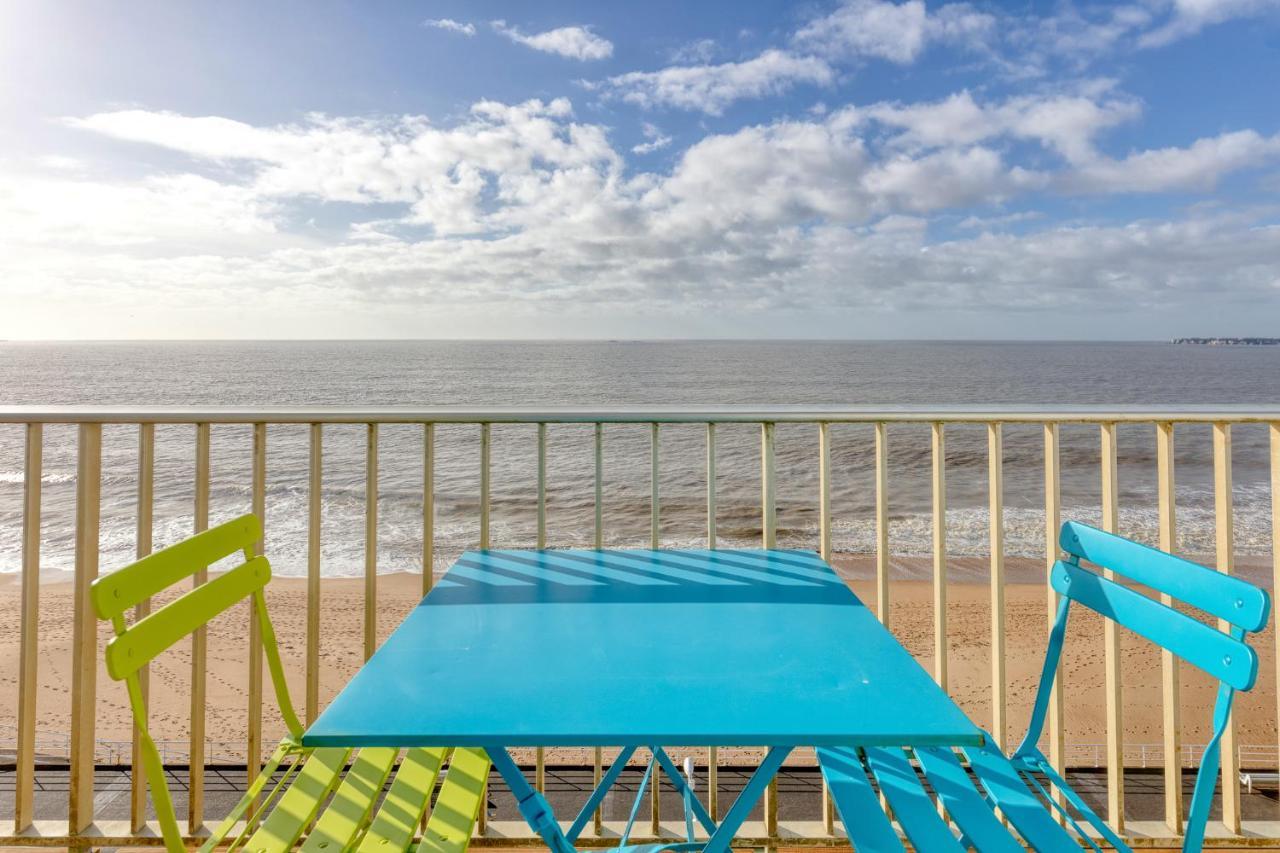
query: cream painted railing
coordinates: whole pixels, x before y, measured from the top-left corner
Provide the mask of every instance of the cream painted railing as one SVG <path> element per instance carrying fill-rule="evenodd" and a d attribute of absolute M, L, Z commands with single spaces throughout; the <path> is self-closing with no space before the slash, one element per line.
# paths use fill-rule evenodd
<path fill-rule="evenodd" d="M 594 547 L 604 544 L 604 437 L 609 424 L 649 424 L 651 441 L 651 545 L 660 545 L 659 447 L 662 424 L 703 424 L 706 430 L 706 537 L 709 548 L 716 545 L 716 441 L 718 424 L 759 424 L 760 437 L 762 545 L 774 547 L 776 526 L 775 425 L 800 423 L 815 425 L 819 552 L 828 558 L 832 549 L 831 424 L 858 423 L 874 426 L 877 613 L 888 621 L 890 596 L 888 440 L 893 425 L 911 423 L 930 426 L 934 675 L 948 687 L 946 476 L 946 431 L 953 424 L 985 425 L 987 445 L 991 635 L 992 733 L 1003 744 L 1009 736 L 1006 659 L 1003 425 L 1035 425 L 1043 429 L 1045 558 L 1050 565 L 1058 553 L 1055 534 L 1061 520 L 1060 426 L 1085 423 L 1099 428 L 1102 525 L 1114 531 L 1118 525 L 1117 425 L 1137 423 L 1155 427 L 1159 545 L 1172 550 L 1175 541 L 1174 424 L 1201 423 L 1212 427 L 1217 568 L 1230 573 L 1234 562 L 1231 463 L 1232 425 L 1265 423 L 1269 432 L 1273 543 L 1280 537 L 1280 408 L 1145 409 L 998 409 L 994 410 L 830 408 L 601 409 L 289 409 L 74 407 L 0 407 L 0 424 L 24 424 L 26 429 L 22 544 L 21 611 L 13 830 L 0 844 L 95 846 L 157 843 L 158 833 L 149 823 L 135 735 L 130 821 L 103 821 L 94 816 L 95 714 L 98 632 L 86 591 L 98 572 L 103 425 L 137 424 L 137 555 L 149 554 L 152 542 L 156 424 L 187 424 L 195 429 L 194 528 L 203 531 L 209 522 L 210 432 L 216 425 L 252 425 L 252 510 L 265 519 L 268 428 L 276 424 L 310 425 L 304 706 L 308 721 L 318 714 L 320 674 L 320 535 L 324 426 L 355 423 L 366 427 L 363 648 L 366 659 L 377 644 L 378 437 L 382 424 L 420 425 L 424 436 L 422 566 L 433 566 L 436 546 L 434 508 L 437 424 L 475 424 L 479 430 L 479 548 L 490 546 L 490 465 L 492 424 L 537 424 L 537 545 L 546 546 L 547 424 L 594 424 Z M 65 820 L 34 820 L 41 495 L 43 427 L 48 424 L 78 424 L 76 491 L 69 796 Z M 1162 659 L 1163 737 L 1165 804 L 1160 829 L 1125 827 L 1122 669 L 1119 631 L 1113 625 L 1105 631 L 1107 813 L 1116 830 L 1174 842 L 1183 817 L 1178 664 L 1167 652 Z M 206 820 L 204 796 L 207 640 L 199 634 L 193 640 L 191 671 L 189 824 L 198 835 Z M 1267 836 L 1280 848 L 1280 824 L 1245 827 L 1240 812 L 1239 751 L 1233 727 L 1223 741 L 1221 833 L 1240 839 L 1242 829 Z M 780 827 L 775 786 L 766 797 L 763 824 L 747 833 L 761 843 L 830 843 L 838 825 L 828 797 L 824 797 L 822 823 Z M 262 758 L 262 655 L 250 654 L 245 752 L 252 777 Z M 1049 706 L 1049 756 L 1060 769 L 1065 759 L 1062 690 Z M 482 844 L 532 841 L 481 825 Z M 708 751 L 709 810 L 715 814 L 717 752 Z M 659 835 L 657 787 L 653 791 L 651 831 Z M 539 788 L 544 784 L 544 754 L 538 749 L 535 770 Z M 250 649 L 259 648 L 255 621 L 249 621 Z M 1046 586 L 1049 619 L 1057 608 L 1053 591 Z M 1280 549 L 1273 548 L 1274 577 L 1280 581 Z M 421 589 L 430 590 L 433 573 L 424 570 Z M 600 778 L 602 754 L 595 750 L 595 777 Z"/>

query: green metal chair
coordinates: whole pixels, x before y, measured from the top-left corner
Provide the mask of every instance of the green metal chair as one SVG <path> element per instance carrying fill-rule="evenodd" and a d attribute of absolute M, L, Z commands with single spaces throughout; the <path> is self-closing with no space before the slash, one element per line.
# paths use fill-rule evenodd
<path fill-rule="evenodd" d="M 242 600 L 252 599 L 278 707 L 288 731 L 234 809 L 199 848 L 205 852 L 222 844 L 259 853 L 291 850 L 305 834 L 302 851 L 392 851 L 409 849 L 421 824 L 443 765 L 449 765 L 416 850 L 426 853 L 464 853 L 482 804 L 490 764 L 482 749 L 411 748 L 396 765 L 401 751 L 395 748 L 333 748 L 305 749 L 299 744 L 303 729 L 291 703 L 263 591 L 272 574 L 266 557 L 251 554 L 262 532 L 258 518 L 248 514 L 160 551 L 95 581 L 90 594 L 98 618 L 111 621 L 116 634 L 106 647 L 107 671 L 113 679 L 125 681 L 135 721 L 139 728 L 146 776 L 167 850 L 176 853 L 185 849 L 160 757 L 148 728 L 138 671 L 157 656 Z M 129 625 L 124 621 L 127 610 L 240 550 L 246 561 Z"/>

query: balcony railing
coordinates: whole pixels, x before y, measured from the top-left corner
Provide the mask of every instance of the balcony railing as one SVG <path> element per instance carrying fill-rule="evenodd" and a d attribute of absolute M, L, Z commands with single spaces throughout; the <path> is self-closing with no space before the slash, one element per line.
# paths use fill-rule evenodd
<path fill-rule="evenodd" d="M 1116 531 L 1120 518 L 1118 429 L 1141 425 L 1155 451 L 1154 508 L 1159 547 L 1177 547 L 1174 476 L 1175 424 L 1196 424 L 1211 433 L 1214 557 L 1219 571 L 1232 572 L 1235 556 L 1232 487 L 1232 429 L 1246 423 L 1267 433 L 1272 543 L 1280 541 L 1280 408 L 1008 409 L 725 408 L 705 409 L 292 409 L 76 407 L 1 407 L 0 423 L 25 427 L 21 551 L 21 610 L 15 732 L 15 807 L 12 833 L 0 836 L 0 845 L 156 844 L 159 832 L 148 823 L 136 736 L 132 744 L 132 819 L 106 822 L 95 815 L 94 769 L 104 750 L 95 735 L 100 638 L 86 591 L 100 570 L 103 428 L 136 425 L 136 555 L 149 554 L 155 537 L 156 425 L 188 425 L 194 432 L 194 531 L 210 524 L 211 434 L 229 424 L 251 429 L 250 508 L 265 520 L 265 540 L 271 540 L 273 519 L 267 511 L 268 440 L 274 429 L 294 424 L 308 428 L 305 639 L 302 657 L 304 707 L 308 721 L 319 711 L 321 690 L 321 531 L 325 430 L 334 424 L 364 427 L 364 529 L 327 531 L 329 536 L 363 537 L 362 657 L 373 654 L 379 635 L 378 562 L 379 438 L 382 427 L 422 430 L 421 589 L 430 590 L 437 558 L 436 516 L 437 426 L 472 425 L 478 434 L 467 450 L 478 474 L 476 548 L 493 543 L 491 469 L 493 425 L 528 424 L 537 467 L 526 497 L 536 508 L 536 546 L 557 546 L 547 533 L 549 425 L 576 424 L 592 427 L 581 470 L 589 471 L 593 519 L 588 542 L 599 548 L 606 542 L 605 436 L 621 425 L 648 427 L 649 546 L 663 544 L 659 458 L 664 424 L 694 425 L 705 430 L 705 543 L 717 545 L 717 428 L 724 425 L 759 430 L 759 538 L 765 548 L 777 544 L 779 481 L 775 434 L 779 425 L 808 425 L 811 446 L 798 457 L 816 482 L 816 525 L 811 545 L 827 558 L 833 556 L 832 453 L 835 427 L 860 423 L 870 434 L 874 527 L 874 599 L 878 615 L 887 622 L 892 594 L 889 438 L 900 430 L 928 430 L 928 457 L 918 459 L 931 493 L 932 672 L 943 687 L 951 687 L 948 623 L 947 433 L 964 429 L 970 446 L 984 446 L 990 627 L 990 730 L 1001 743 L 1011 735 L 1006 640 L 1005 427 L 1038 432 L 1042 447 L 1044 540 L 1040 558 L 1050 565 L 1059 553 L 1054 539 L 1063 515 L 1061 455 L 1063 429 L 1096 431 L 1101 526 Z M 1106 743 L 1067 746 L 1063 691 L 1057 690 L 1050 709 L 1047 750 L 1054 764 L 1105 765 L 1107 772 L 1107 815 L 1115 828 L 1151 843 L 1176 843 L 1183 815 L 1182 770 L 1198 753 L 1181 738 L 1180 665 L 1166 653 L 1161 660 L 1162 742 L 1126 744 L 1121 635 L 1111 626 L 1104 634 Z M 46 425 L 77 425 L 71 642 L 70 726 L 64 743 L 71 779 L 64 819 L 38 821 L 33 810 L 37 754 L 49 738 L 37 731 L 37 668 L 50 650 L 39 648 L 42 493 Z M 176 750 L 190 765 L 189 816 L 193 834 L 220 815 L 205 813 L 202 770 L 211 759 L 206 731 L 208 654 L 204 636 L 196 635 L 192 647 L 188 742 Z M 1242 820 L 1240 762 L 1276 766 L 1276 745 L 1241 747 L 1232 729 L 1223 742 L 1221 824 L 1210 826 L 1210 837 L 1268 836 L 1280 847 L 1277 824 Z M 247 698 L 240 752 L 253 775 L 263 755 L 262 674 L 255 621 L 248 621 Z M 1164 766 L 1164 820 L 1124 823 L 1125 767 Z M 765 799 L 764 822 L 748 832 L 753 838 L 793 843 L 830 843 L 841 834 L 830 802 L 824 802 L 822 822 L 791 827 L 778 823 L 776 794 Z M 512 836 L 531 838 L 519 827 L 484 827 L 475 843 L 512 843 Z M 707 753 L 709 788 L 715 790 L 716 749 Z M 1273 577 L 1280 578 L 1280 549 L 1270 548 Z M 1055 593 L 1044 585 L 1048 619 L 1056 609 Z M 543 752 L 537 751 L 537 779 L 543 780 Z M 595 773 L 601 772 L 602 754 L 594 751 Z M 659 834 L 656 805 L 652 831 Z"/>

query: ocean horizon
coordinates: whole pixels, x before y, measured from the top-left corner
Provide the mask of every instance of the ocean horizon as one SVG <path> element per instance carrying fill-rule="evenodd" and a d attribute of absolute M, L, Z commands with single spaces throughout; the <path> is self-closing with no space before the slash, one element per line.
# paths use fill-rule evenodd
<path fill-rule="evenodd" d="M 598 340 L 594 341 L 380 341 L 0 342 L 0 405 L 267 406 L 775 406 L 998 407 L 1270 404 L 1280 397 L 1280 347 L 1196 347 L 1163 342 Z M 386 424 L 380 430 L 378 571 L 421 571 L 421 428 Z M 363 573 L 364 429 L 358 426 L 326 426 L 322 526 L 322 575 L 351 576 Z M 284 425 L 268 429 L 267 545 L 278 575 L 301 576 L 306 568 L 307 427 Z M 472 425 L 440 425 L 436 436 L 436 572 L 478 541 L 478 429 Z M 554 424 L 548 428 L 548 543 L 557 547 L 589 547 L 593 531 L 592 427 Z M 702 547 L 705 543 L 705 435 L 700 425 L 668 425 L 661 429 L 660 484 L 663 547 Z M 605 541 L 612 547 L 647 547 L 649 539 L 649 429 L 644 424 L 605 427 Z M 493 425 L 491 538 L 494 547 L 532 547 L 536 531 L 535 428 L 531 425 Z M 932 529 L 928 424 L 891 426 L 889 436 L 890 543 L 894 556 L 929 555 Z M 841 553 L 874 554 L 874 444 L 870 425 L 832 425 L 833 546 Z M 983 556 L 988 545 L 986 436 L 981 424 L 947 427 L 948 551 L 953 556 Z M 759 543 L 759 427 L 727 424 L 717 430 L 717 529 L 721 547 L 753 547 Z M 1043 557 L 1043 439 L 1039 425 L 1004 427 L 1006 552 L 1011 556 Z M 817 545 L 817 434 L 813 425 L 779 424 L 776 438 L 779 547 L 811 548 Z M 1232 430 L 1236 550 L 1241 556 L 1270 553 L 1269 453 L 1265 425 L 1241 425 Z M 102 571 L 133 559 L 137 437 L 134 426 L 107 426 L 103 438 Z M 1212 554 L 1214 542 L 1211 440 L 1207 424 L 1177 427 L 1178 546 L 1186 554 Z M 52 424 L 45 429 L 42 564 L 51 573 L 72 568 L 76 429 Z M 189 425 L 156 427 L 155 546 L 183 539 L 192 529 L 194 432 Z M 1156 535 L 1154 432 L 1149 425 L 1119 426 L 1120 532 L 1153 543 Z M 249 510 L 251 429 L 239 425 L 213 427 L 211 517 L 214 523 Z M 1099 430 L 1087 425 L 1062 426 L 1063 518 L 1099 521 Z M 20 563 L 23 442 L 21 426 L 0 424 L 0 572 L 17 572 Z"/>

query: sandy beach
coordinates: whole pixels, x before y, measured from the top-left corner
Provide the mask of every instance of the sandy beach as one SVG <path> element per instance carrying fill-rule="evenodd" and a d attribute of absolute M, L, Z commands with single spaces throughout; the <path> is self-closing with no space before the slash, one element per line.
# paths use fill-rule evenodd
<path fill-rule="evenodd" d="M 982 584 L 950 584 L 947 611 L 951 693 L 964 711 L 988 728 L 991 716 L 991 651 L 990 588 Z M 209 739 L 228 744 L 213 753 L 234 753 L 245 738 L 247 696 L 247 606 L 237 606 L 211 625 L 208 648 L 207 729 Z M 42 582 L 40 593 L 38 730 L 42 741 L 62 738 L 70 729 L 71 585 L 62 580 Z M 1043 585 L 1021 584 L 1006 586 L 1006 637 L 1009 738 L 1019 739 L 1027 721 L 1047 636 L 1046 593 Z M 1099 744 L 1105 740 L 1104 670 L 1101 620 L 1079 608 L 1073 614 L 1066 655 L 1067 741 L 1072 744 Z M 362 664 L 363 580 L 325 579 L 321 592 L 320 699 L 322 707 Z M 1160 655 L 1145 640 L 1125 634 L 1122 641 L 1125 740 L 1131 744 L 1158 744 L 1161 740 Z M 151 710 L 153 735 L 160 740 L 185 741 L 188 736 L 190 668 L 189 644 L 183 643 L 153 663 Z M 267 596 L 295 703 L 301 710 L 304 699 L 305 580 L 279 577 L 271 582 Z M 890 627 L 927 670 L 933 671 L 933 589 L 927 582 L 897 581 L 890 585 Z M 1272 627 L 1254 642 L 1261 659 L 1258 687 L 1237 699 L 1238 744 L 1264 746 L 1276 743 L 1275 659 Z M 0 700 L 0 738 L 10 747 L 16 722 L 20 605 L 17 578 L 7 576 L 0 583 L 0 682 L 6 687 Z M 1183 742 L 1200 745 L 1207 739 L 1214 688 L 1208 677 L 1186 666 L 1182 668 Z M 420 599 L 421 577 L 415 573 L 378 576 L 379 638 L 384 639 Z M 130 716 L 123 688 L 108 678 L 99 660 L 96 735 L 100 740 L 125 741 L 130 737 Z M 843 573 L 864 575 L 874 566 L 870 558 L 847 556 L 836 559 Z M 283 732 L 279 719 L 270 708 L 263 716 L 268 740 Z M 872 582 L 852 581 L 856 593 L 870 605 L 876 594 Z M 549 752 L 549 761 L 582 761 L 579 749 Z M 896 558 L 894 572 L 909 568 L 904 561 L 928 558 Z M 102 624 L 99 642 L 109 639 L 109 626 Z"/>

